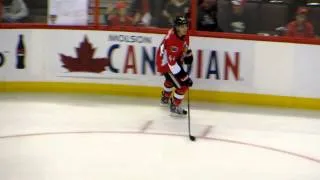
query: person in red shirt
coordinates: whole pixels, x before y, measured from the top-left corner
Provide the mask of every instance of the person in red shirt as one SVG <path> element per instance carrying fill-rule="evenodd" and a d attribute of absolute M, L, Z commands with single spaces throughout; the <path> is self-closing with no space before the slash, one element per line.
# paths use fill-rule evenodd
<path fill-rule="evenodd" d="M 129 26 L 133 25 L 133 21 L 131 17 L 127 15 L 127 4 L 124 2 L 120 1 L 116 3 L 115 7 L 117 10 L 118 14 L 114 15 L 113 15 L 109 18 L 108 25 L 115 26 Z"/>
<path fill-rule="evenodd" d="M 188 21 L 186 17 L 182 16 L 178 16 L 174 21 L 174 28 L 170 29 L 162 42 L 157 52 L 156 62 L 157 64 L 157 71 L 161 73 L 165 78 L 163 92 L 162 90 L 161 103 L 162 105 L 166 105 L 170 103 L 170 112 L 181 115 L 186 115 L 188 111 L 180 107 L 180 105 L 184 98 L 184 95 L 193 84 L 193 82 L 187 73 L 184 69 L 182 65 L 184 64 L 191 65 L 193 60 L 192 52 L 189 47 Z M 172 92 L 175 86 L 175 92 L 171 98 Z"/>
<path fill-rule="evenodd" d="M 299 7 L 297 11 L 296 20 L 289 23 L 287 26 L 288 31 L 287 32 L 287 36 L 294 37 L 302 37 L 311 38 L 315 37 L 313 25 L 307 20 L 308 9 L 305 7 Z"/>

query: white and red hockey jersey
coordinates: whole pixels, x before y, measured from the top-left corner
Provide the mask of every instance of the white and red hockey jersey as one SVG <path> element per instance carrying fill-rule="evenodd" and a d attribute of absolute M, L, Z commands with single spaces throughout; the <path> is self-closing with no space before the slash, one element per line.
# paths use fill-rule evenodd
<path fill-rule="evenodd" d="M 157 71 L 163 74 L 170 72 L 173 74 L 176 74 L 180 72 L 181 68 L 181 64 L 183 64 L 183 58 L 189 48 L 189 33 L 188 33 L 183 37 L 182 38 L 178 37 L 174 29 L 169 29 L 168 33 L 162 42 L 157 52 L 156 61 L 157 67 Z"/>

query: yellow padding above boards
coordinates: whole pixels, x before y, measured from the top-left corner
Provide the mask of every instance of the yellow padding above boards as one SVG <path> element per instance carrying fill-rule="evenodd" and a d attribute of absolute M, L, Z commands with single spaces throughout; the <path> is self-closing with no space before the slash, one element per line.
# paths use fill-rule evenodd
<path fill-rule="evenodd" d="M 81 83 L 50 82 L 0 82 L 0 92 L 42 92 L 65 93 L 84 93 L 105 94 L 116 95 L 131 96 L 152 97 L 159 98 L 161 90 L 161 87 L 134 86 L 132 85 L 103 84 Z M 310 109 L 320 110 L 320 99 L 312 98 L 293 97 L 283 96 L 256 94 L 225 92 L 210 91 L 198 90 L 192 89 L 190 93 L 190 98 L 195 101 L 218 102 L 255 105 L 280 106 L 281 107 L 295 108 Z"/>

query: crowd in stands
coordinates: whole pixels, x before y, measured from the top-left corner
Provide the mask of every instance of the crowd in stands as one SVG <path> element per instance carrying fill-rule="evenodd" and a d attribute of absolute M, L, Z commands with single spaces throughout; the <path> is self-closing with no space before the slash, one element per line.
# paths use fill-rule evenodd
<path fill-rule="evenodd" d="M 220 32 L 240 33 L 279 36 L 287 36 L 313 38 L 320 34 L 320 0 L 195 0 L 197 5 L 197 30 L 203 31 Z M 174 17 L 181 15 L 190 15 L 191 9 L 191 0 L 100 0 L 100 24 L 111 26 L 143 26 L 153 28 L 167 28 L 172 26 Z M 47 11 L 48 5 L 47 0 L 0 0 L 0 21 L 4 23 L 17 22 L 47 22 Z M 88 9 L 91 3 L 95 0 L 88 0 Z"/>
<path fill-rule="evenodd" d="M 190 5 L 189 0 L 164 0 L 160 1 L 150 0 L 122 0 L 111 3 L 107 5 L 104 17 L 105 17 L 104 22 L 107 25 L 125 25 L 157 27 L 163 27 L 163 28 L 171 26 L 175 17 L 179 15 L 184 15 L 188 13 L 190 9 Z"/>
<path fill-rule="evenodd" d="M 316 37 L 317 34 L 320 35 L 320 0 L 197 0 L 197 29 L 201 31 L 226 32 L 280 36 L 304 37 L 311 38 Z M 104 24 L 109 25 L 123 25 L 136 26 L 161 27 L 170 27 L 174 16 L 190 13 L 190 0 L 165 0 L 161 1 L 147 0 L 125 0 L 118 1 L 108 5 L 106 10 Z"/>
<path fill-rule="evenodd" d="M 224 32 L 255 34 L 267 35 L 284 36 L 298 37 L 313 38 L 320 34 L 320 0 L 252 0 L 221 0 L 216 4 L 219 8 L 217 17 L 219 25 Z"/>

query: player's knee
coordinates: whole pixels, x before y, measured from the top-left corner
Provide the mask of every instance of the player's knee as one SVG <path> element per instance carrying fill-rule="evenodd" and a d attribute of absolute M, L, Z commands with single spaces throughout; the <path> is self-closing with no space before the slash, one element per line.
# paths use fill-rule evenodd
<path fill-rule="evenodd" d="M 166 80 L 164 83 L 164 86 L 168 88 L 170 88 L 174 86 L 172 82 Z"/>
<path fill-rule="evenodd" d="M 186 93 L 187 92 L 189 88 L 186 86 L 182 86 L 182 87 L 177 89 L 176 91 L 177 93 L 182 95 Z"/>

